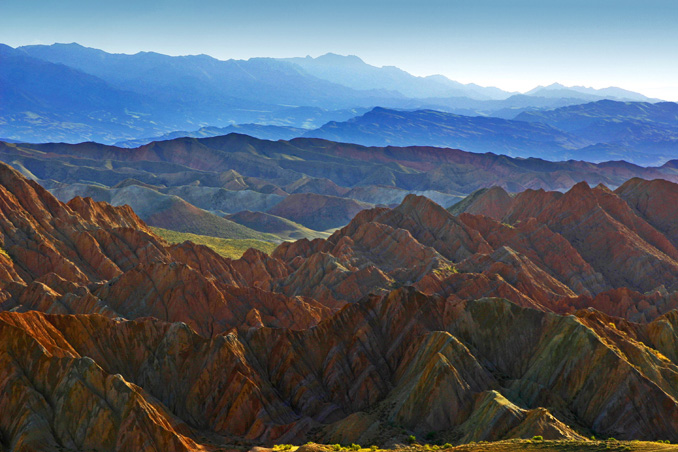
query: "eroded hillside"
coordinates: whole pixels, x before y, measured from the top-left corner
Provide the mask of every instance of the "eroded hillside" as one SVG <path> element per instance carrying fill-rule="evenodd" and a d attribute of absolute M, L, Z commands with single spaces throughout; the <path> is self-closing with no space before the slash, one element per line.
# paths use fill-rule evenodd
<path fill-rule="evenodd" d="M 282 243 L 269 255 L 251 249 L 238 260 L 227 259 L 205 247 L 188 242 L 171 246 L 155 235 L 132 210 L 77 197 L 65 205 L 36 183 L 3 164 L 0 168 L 0 226 L 5 254 L 0 254 L 0 395 L 0 445 L 7 450 L 220 450 L 276 443 L 406 444 L 410 435 L 452 444 L 541 436 L 554 440 L 583 440 L 589 437 L 678 441 L 678 313 L 676 240 L 670 219 L 675 217 L 675 184 L 632 180 L 613 191 L 580 183 L 565 193 L 532 190 L 512 197 L 490 190 L 465 201 L 458 217 L 426 198 L 410 194 L 398 207 L 366 209 L 328 238 Z"/>

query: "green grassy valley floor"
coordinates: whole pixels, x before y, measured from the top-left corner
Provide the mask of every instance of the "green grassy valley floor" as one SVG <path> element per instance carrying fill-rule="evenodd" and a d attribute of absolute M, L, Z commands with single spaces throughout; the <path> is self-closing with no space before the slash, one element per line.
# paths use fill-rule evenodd
<path fill-rule="evenodd" d="M 241 257 L 247 249 L 254 248 L 269 254 L 273 251 L 277 245 L 273 243 L 251 239 L 228 239 L 174 231 L 156 227 L 152 227 L 153 232 L 170 243 L 181 243 L 187 240 L 197 244 L 204 245 L 212 249 L 216 252 L 225 257 L 233 259 L 237 259 Z"/>
<path fill-rule="evenodd" d="M 269 451 L 280 452 L 284 451 L 295 452 L 333 452 L 338 450 L 342 452 L 368 452 L 386 450 L 395 450 L 399 452 L 423 452 L 434 451 L 457 452 L 517 452 L 528 451 L 551 452 L 580 452 L 617 451 L 650 452 L 678 451 L 678 445 L 669 444 L 661 442 L 635 441 L 611 441 L 541 440 L 526 440 L 514 439 L 504 441 L 471 443 L 454 447 L 446 448 L 442 446 L 418 445 L 400 448 L 386 449 L 352 446 L 346 446 L 310 444 L 298 447 L 286 445 L 278 445 L 271 449 L 261 448 L 255 448 L 255 452 L 264 452 Z"/>
<path fill-rule="evenodd" d="M 634 451 L 641 452 L 678 451 L 678 445 L 667 444 L 656 442 L 632 441 L 557 441 L 509 440 L 507 441 L 473 443 L 452 448 L 447 450 L 458 452 L 516 452 L 529 451 L 552 452 L 576 452 L 580 451 L 585 452 L 612 451 Z"/>

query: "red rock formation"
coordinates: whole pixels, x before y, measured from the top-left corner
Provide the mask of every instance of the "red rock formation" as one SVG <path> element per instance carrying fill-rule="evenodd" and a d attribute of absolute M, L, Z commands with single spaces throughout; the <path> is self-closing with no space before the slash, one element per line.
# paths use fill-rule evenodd
<path fill-rule="evenodd" d="M 636 216 L 625 202 L 610 192 L 599 188 L 591 189 L 583 183 L 577 185 L 556 201 L 547 205 L 537 219 L 565 237 L 593 267 L 597 269 L 613 287 L 628 287 L 637 288 L 643 291 L 651 290 L 661 285 L 675 285 L 678 281 L 678 251 L 669 241 L 642 219 Z"/>
<path fill-rule="evenodd" d="M 606 286 L 618 288 L 627 287 L 642 291 L 653 290 L 660 286 L 674 287 L 677 283 L 678 256 L 676 247 L 658 230 L 638 215 L 623 199 L 603 186 L 591 188 L 585 183 L 579 183 L 566 193 L 528 190 L 517 195 L 502 221 L 517 227 L 532 218 L 565 238 L 591 267 L 603 276 L 605 284 L 598 280 L 590 293 L 594 294 Z M 631 199 L 630 191 L 638 184 L 631 183 L 622 191 Z"/>
<path fill-rule="evenodd" d="M 79 199 L 63 205 L 37 185 L 0 164 L 0 228 L 8 255 L 0 254 L 0 308 L 0 332 L 0 444 L 27 450 L 50 448 L 112 450 L 210 450 L 242 444 L 320 440 L 386 444 L 435 431 L 454 442 L 520 437 L 579 438 L 592 434 L 622 438 L 678 440 L 678 327 L 676 274 L 678 251 L 665 235 L 668 220 L 601 187 L 577 186 L 566 194 L 530 191 L 514 197 L 502 220 L 466 213 L 456 216 L 425 198 L 409 195 L 398 208 L 365 210 L 327 239 L 280 244 L 271 257 L 252 249 L 235 262 L 193 243 L 170 246 L 155 236 L 130 210 Z"/>
<path fill-rule="evenodd" d="M 288 264 L 294 272 L 280 288 L 286 293 L 325 298 L 335 301 L 352 302 L 369 293 L 380 293 L 394 286 L 412 284 L 426 293 L 436 293 L 456 299 L 473 299 L 485 296 L 504 297 L 520 305 L 566 313 L 577 307 L 595 306 L 607 312 L 638 320 L 655 318 L 673 307 L 673 295 L 654 297 L 641 296 L 643 301 L 616 307 L 596 296 L 615 287 L 627 287 L 636 291 L 653 290 L 664 285 L 672 290 L 675 286 L 675 247 L 656 230 L 633 212 L 625 202 L 605 188 L 591 189 L 580 183 L 567 194 L 539 191 L 527 191 L 514 198 L 504 220 L 514 222 L 508 225 L 483 215 L 460 214 L 457 218 L 424 198 L 410 196 L 396 209 L 377 208 L 360 212 L 353 221 L 326 240 L 304 240 L 279 246 L 272 255 Z M 374 271 L 364 272 L 369 267 L 375 267 L 385 276 L 374 280 Z M 349 274 L 361 270 L 363 285 Z M 328 255 L 323 258 L 314 257 L 320 253 Z"/>
<path fill-rule="evenodd" d="M 507 246 L 526 256 L 540 268 L 568 286 L 572 290 L 579 294 L 596 294 L 607 288 L 602 276 L 596 272 L 590 264 L 585 261 L 574 247 L 561 235 L 552 231 L 548 226 L 532 218 L 519 222 L 512 227 L 480 215 L 461 214 L 458 219 L 479 232 L 488 243 L 495 249 L 503 246 Z"/>
<path fill-rule="evenodd" d="M 452 213 L 457 215 L 463 212 L 488 216 L 496 220 L 501 220 L 509 210 L 513 203 L 513 199 L 503 188 L 496 186 L 479 190 L 470 195 L 461 202 L 447 209 Z"/>
<path fill-rule="evenodd" d="M 434 430 L 471 440 L 541 435 L 551 438 L 581 438 L 568 424 L 576 416 L 578 427 L 620 438 L 675 438 L 678 424 L 676 365 L 651 344 L 654 339 L 662 349 L 675 350 L 677 336 L 662 333 L 662 324 L 676 329 L 678 318 L 664 318 L 647 325 L 623 323 L 591 309 L 566 317 L 517 306 L 505 301 L 490 299 L 458 303 L 402 289 L 383 297 L 373 297 L 347 307 L 316 327 L 302 331 L 263 328 L 235 331 L 206 340 L 181 323 L 169 324 L 157 320 L 117 321 L 94 315 L 48 316 L 36 313 L 0 313 L 0 359 L 21 358 L 5 362 L 3 384 L 13 384 L 17 392 L 3 391 L 0 401 L 14 416 L 1 418 L 2 429 L 13 441 L 21 430 L 43 425 L 41 440 L 83 447 L 123 436 L 132 444 L 142 444 L 151 437 L 162 443 L 174 441 L 186 449 L 201 441 L 193 428 L 218 434 L 211 440 L 304 441 L 315 431 L 319 438 L 336 435 L 339 429 L 354 436 L 346 439 L 380 443 L 392 440 L 388 422 L 419 435 Z M 30 410 L 23 403 L 35 389 L 58 404 Z M 78 410 L 80 402 L 103 397 L 109 407 L 96 417 L 88 410 Z M 138 430 L 131 426 L 143 421 L 150 428 Z M 32 376 L 29 384 L 21 375 L 18 369 Z M 100 421 L 86 423 L 84 415 Z M 340 428 L 351 421 L 351 430 Z M 110 418 L 122 421 L 111 426 Z"/>
<path fill-rule="evenodd" d="M 275 283 L 288 275 L 290 271 L 284 263 L 253 250 L 237 262 L 223 258 L 206 247 L 188 243 L 170 246 L 156 236 L 127 206 L 115 207 L 89 199 L 75 198 L 68 204 L 62 204 L 40 186 L 25 179 L 9 167 L 0 164 L 0 226 L 9 256 L 0 255 L 3 306 L 23 311 L 33 309 L 58 313 L 94 313 L 131 318 L 150 316 L 173 321 L 184 321 L 203 334 L 211 335 L 248 322 L 253 325 L 283 326 L 293 328 L 307 328 L 333 312 L 317 301 L 267 292 Z"/>
<path fill-rule="evenodd" d="M 74 450 L 127 450 L 152 451 L 157 450 L 196 451 L 199 447 L 191 438 L 191 429 L 141 388 L 127 381 L 119 375 L 113 375 L 103 370 L 93 359 L 79 354 L 56 328 L 38 313 L 16 314 L 0 313 L 0 384 L 2 396 L 0 400 L 0 426 L 5 444 L 11 444 L 15 450 L 58 450 L 64 448 Z M 78 318 L 70 317 L 74 321 L 79 322 Z"/>
<path fill-rule="evenodd" d="M 323 231 L 344 225 L 362 210 L 371 207 L 372 205 L 351 199 L 322 195 L 314 193 L 296 193 L 287 197 L 281 202 L 267 211 L 270 214 L 285 218 L 315 230 Z"/>
<path fill-rule="evenodd" d="M 678 184 L 659 179 L 648 181 L 634 177 L 616 189 L 614 193 L 626 201 L 636 214 L 640 216 L 662 233 L 676 246 L 678 246 L 678 225 L 675 220 L 678 213 Z"/>

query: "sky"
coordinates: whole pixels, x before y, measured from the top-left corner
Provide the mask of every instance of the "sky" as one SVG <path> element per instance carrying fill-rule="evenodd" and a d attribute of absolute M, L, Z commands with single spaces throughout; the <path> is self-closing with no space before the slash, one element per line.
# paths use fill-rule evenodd
<path fill-rule="evenodd" d="M 207 54 L 220 59 L 262 57 L 318 56 L 329 52 L 360 57 L 369 64 L 397 66 L 415 75 L 441 74 L 458 81 L 522 92 L 555 82 L 599 88 L 617 86 L 661 99 L 678 101 L 678 0 L 420 0 L 416 1 L 394 0 L 164 0 L 0 0 L 0 42 L 12 46 L 76 42 L 83 45 L 117 53 L 154 51 L 171 55 Z"/>

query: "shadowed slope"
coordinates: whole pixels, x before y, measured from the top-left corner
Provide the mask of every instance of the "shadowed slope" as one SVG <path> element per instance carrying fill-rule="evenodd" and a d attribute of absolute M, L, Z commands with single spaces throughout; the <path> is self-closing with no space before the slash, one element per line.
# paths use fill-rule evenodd
<path fill-rule="evenodd" d="M 216 450 L 241 445 L 319 440 L 386 445 L 435 432 L 442 441 L 459 442 L 513 438 L 581 439 L 589 436 L 678 441 L 678 321 L 676 292 L 671 292 L 673 244 L 617 195 L 602 187 L 577 186 L 565 194 L 532 190 L 514 197 L 503 223 L 486 216 L 466 213 L 456 216 L 426 198 L 410 195 L 398 207 L 366 209 L 328 238 L 281 244 L 270 256 L 251 248 L 238 260 L 225 259 L 209 249 L 189 242 L 170 246 L 156 236 L 130 209 L 75 197 L 67 206 L 11 168 L 0 164 L 0 226 L 7 255 L 0 253 L 0 305 L 6 312 L 0 312 L 0 408 L 10 416 L 0 416 L 3 443 L 29 448 L 42 444 L 64 449 Z M 605 233 L 625 252 L 637 252 L 629 261 L 603 262 L 610 249 Z M 612 263 L 633 286 L 614 288 Z M 666 286 L 645 294 L 636 291 L 655 281 Z M 652 320 L 638 324 L 588 307 L 592 306 L 629 319 Z M 630 278 L 634 271 L 643 274 L 638 283 Z M 587 234 L 602 243 L 586 243 Z"/>
<path fill-rule="evenodd" d="M 332 311 L 316 301 L 291 298 L 254 288 L 253 266 L 260 265 L 264 280 L 288 275 L 288 271 L 282 263 L 264 264 L 270 258 L 262 253 L 250 253 L 246 264 L 223 258 L 207 248 L 187 242 L 180 245 L 169 246 L 155 235 L 127 206 L 115 207 L 88 199 L 76 198 L 64 205 L 36 183 L 25 179 L 7 166 L 0 165 L 0 227 L 4 240 L 3 246 L 11 260 L 4 257 L 3 307 L 22 310 L 35 309 L 61 313 L 100 312 L 110 316 L 137 317 L 152 316 L 163 319 L 187 322 L 203 334 L 211 335 L 250 320 L 256 325 L 267 324 L 303 328 L 312 325 Z"/>
<path fill-rule="evenodd" d="M 172 325 L 150 319 L 120 323 L 98 316 L 43 316 L 39 314 L 2 313 L 2 325 L 11 324 L 22 331 L 0 340 L 1 347 L 22 347 L 17 340 L 23 334 L 47 348 L 51 356 L 89 356 L 104 375 L 117 373 L 171 408 L 172 413 L 194 427 L 211 430 L 228 437 L 284 441 L 304 441 L 315 427 L 328 426 L 318 435 L 331 435 L 350 413 L 362 413 L 362 422 L 353 426 L 348 441 L 381 442 L 405 436 L 389 429 L 389 422 L 413 432 L 444 431 L 453 436 L 463 434 L 466 439 L 500 439 L 512 434 L 528 438 L 539 433 L 547 438 L 582 438 L 570 428 L 623 438 L 676 438 L 676 365 L 635 338 L 643 335 L 651 345 L 654 332 L 661 324 L 676 326 L 669 317 L 648 325 L 621 323 L 594 311 L 583 311 L 575 316 L 564 317 L 523 308 L 499 299 L 457 303 L 402 289 L 383 298 L 373 297 L 347 308 L 315 328 L 300 332 L 272 329 L 242 330 L 208 340 L 179 324 Z M 53 418 L 57 437 L 71 418 L 67 415 Z M 676 335 L 662 335 L 663 347 L 675 346 Z M 46 395 L 58 390 L 50 380 L 42 389 Z M 490 427 L 500 415 L 502 430 Z M 112 344 L 126 344 L 124 354 L 110 351 L 123 349 Z M 89 429 L 82 435 L 90 438 L 97 431 Z M 149 432 L 138 432 L 135 436 L 142 439 Z M 130 421 L 137 413 L 124 416 Z"/>

